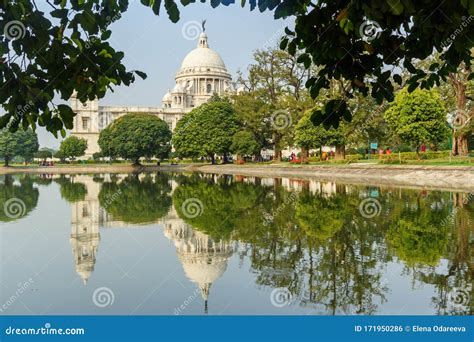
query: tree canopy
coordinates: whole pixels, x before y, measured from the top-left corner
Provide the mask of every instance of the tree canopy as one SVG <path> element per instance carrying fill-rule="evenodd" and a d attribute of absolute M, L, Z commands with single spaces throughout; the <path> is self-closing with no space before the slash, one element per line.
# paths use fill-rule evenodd
<path fill-rule="evenodd" d="M 60 146 L 60 150 L 58 151 L 61 151 L 62 155 L 68 158 L 75 159 L 76 157 L 80 157 L 84 155 L 87 148 L 87 142 L 85 139 L 79 138 L 75 136 L 69 136 L 69 137 L 62 141 Z"/>
<path fill-rule="evenodd" d="M 206 103 L 194 109 L 178 122 L 172 138 L 172 142 L 177 154 L 181 156 L 186 156 L 197 157 L 201 156 L 210 157 L 214 163 L 214 154 L 223 154 L 224 156 L 230 151 L 233 135 L 237 132 L 239 125 L 234 109 L 230 102 L 223 100 L 219 100 Z"/>
<path fill-rule="evenodd" d="M 255 138 L 252 132 L 243 130 L 238 132 L 233 136 L 232 140 L 232 144 L 230 148 L 232 152 L 236 154 L 240 157 L 247 156 L 252 156 L 260 153 L 261 147 Z"/>
<path fill-rule="evenodd" d="M 281 46 L 305 68 L 315 65 L 320 69 L 304 83 L 314 99 L 333 79 L 349 81 L 340 100 L 333 100 L 325 105 L 326 110 L 312 117 L 316 124 L 325 122 L 335 127 L 343 116 L 351 117 L 346 101 L 359 91 L 365 96 L 372 95 L 380 105 L 384 99 L 393 101 L 395 85 L 403 83 L 401 75 L 395 71 L 397 67 L 404 67 L 409 73 L 408 82 L 410 92 L 417 87 L 430 88 L 444 80 L 463 62 L 468 68 L 471 64 L 470 52 L 474 39 L 474 29 L 470 22 L 474 9 L 474 2 L 466 0 L 444 1 L 434 8 L 431 0 L 372 0 L 361 2 L 345 1 L 277 0 L 250 0 L 250 10 L 273 11 L 275 18 L 295 18 L 295 27 L 287 28 Z M 3 1 L 0 5 L 0 30 L 6 33 L 1 40 L 2 62 L 0 66 L 0 83 L 10 85 L 0 89 L 0 99 L 6 114 L 0 118 L 0 128 L 8 126 L 13 130 L 21 126 L 34 128 L 38 124 L 54 134 L 66 134 L 64 128 L 72 128 L 74 113 L 68 105 L 52 103 L 56 94 L 66 101 L 75 91 L 81 101 L 101 98 L 115 85 L 131 85 L 136 76 L 147 77 L 143 72 L 127 70 L 123 63 L 124 53 L 114 49 L 110 43 L 111 34 L 110 25 L 121 18 L 128 9 L 129 1 L 100 0 L 82 1 L 52 0 L 38 6 L 34 0 Z M 180 15 L 176 0 L 140 0 L 158 16 L 163 5 L 172 22 L 178 22 Z M 416 66 L 416 61 L 425 59 L 435 51 L 439 52 L 441 63 L 432 63 L 427 72 Z M 233 4 L 235 0 L 210 0 L 211 7 Z M 195 2 L 195 0 L 180 1 L 184 7 Z M 246 6 L 247 1 L 241 1 L 242 6 Z"/>
<path fill-rule="evenodd" d="M 446 111 L 442 102 L 438 94 L 433 91 L 418 89 L 411 93 L 404 89 L 398 93 L 394 101 L 385 113 L 385 119 L 389 128 L 402 142 L 417 148 L 423 144 L 436 144 L 447 138 L 448 132 L 448 128 L 446 120 Z"/>
<path fill-rule="evenodd" d="M 3 158 L 5 166 L 8 166 L 10 161 L 15 157 L 22 157 L 24 161 L 28 161 L 32 159 L 34 155 L 38 150 L 39 146 L 38 139 L 36 133 L 30 129 L 26 130 L 21 129 L 15 132 L 11 132 L 6 129 L 2 129 L 4 130 L 0 130 L 0 158 Z"/>
<path fill-rule="evenodd" d="M 106 128 L 101 131 L 98 142 L 104 156 L 115 157 L 132 160 L 137 165 L 141 157 L 152 158 L 150 157 L 166 158 L 171 150 L 170 139 L 171 141 L 171 132 L 168 126 L 164 121 L 157 117 L 146 113 L 129 113 L 119 118 Z"/>

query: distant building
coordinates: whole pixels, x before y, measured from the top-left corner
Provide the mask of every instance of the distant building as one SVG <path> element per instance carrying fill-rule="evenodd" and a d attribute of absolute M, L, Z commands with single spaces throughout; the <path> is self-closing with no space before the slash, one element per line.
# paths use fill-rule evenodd
<path fill-rule="evenodd" d="M 194 108 L 208 101 L 214 94 L 223 95 L 233 91 L 232 79 L 220 55 L 209 47 L 207 34 L 203 31 L 199 37 L 197 48 L 188 53 L 182 62 L 181 66 L 175 77 L 175 85 L 173 89 L 168 91 L 163 97 L 161 107 L 147 107 L 127 106 L 123 107 L 101 106 L 97 100 L 81 103 L 74 94 L 71 98 L 71 106 L 76 115 L 74 119 L 74 127 L 71 131 L 71 135 L 88 140 L 88 146 L 85 157 L 89 158 L 95 153 L 100 151 L 98 140 L 100 132 L 114 120 L 130 112 L 148 113 L 157 116 L 166 122 L 171 130 L 175 129 L 177 122 Z"/>

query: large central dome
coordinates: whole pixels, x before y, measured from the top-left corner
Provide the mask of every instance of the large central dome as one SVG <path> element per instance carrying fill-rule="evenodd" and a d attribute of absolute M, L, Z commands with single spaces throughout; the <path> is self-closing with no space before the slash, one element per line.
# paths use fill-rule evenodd
<path fill-rule="evenodd" d="M 220 55 L 209 47 L 207 34 L 204 31 L 200 34 L 197 48 L 188 53 L 182 62 L 181 66 L 175 77 L 176 86 L 164 96 L 162 101 L 163 105 L 163 109 L 170 110 L 188 112 L 206 102 L 215 94 L 222 96 L 233 91 L 232 78 L 228 72 L 224 62 Z"/>
<path fill-rule="evenodd" d="M 207 35 L 203 31 L 199 38 L 199 42 L 198 47 L 187 54 L 183 61 L 181 65 L 181 72 L 197 71 L 205 71 L 205 69 L 201 70 L 201 68 L 214 68 L 221 69 L 220 71 L 228 72 L 227 71 L 225 64 L 223 60 L 219 54 L 213 50 L 209 48 L 207 39 Z"/>

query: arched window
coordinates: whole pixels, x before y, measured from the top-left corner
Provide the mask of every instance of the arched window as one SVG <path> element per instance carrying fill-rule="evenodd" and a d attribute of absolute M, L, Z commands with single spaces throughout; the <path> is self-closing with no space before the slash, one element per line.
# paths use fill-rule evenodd
<path fill-rule="evenodd" d="M 211 84 L 207 84 L 207 93 L 211 93 L 212 91 L 212 85 Z"/>

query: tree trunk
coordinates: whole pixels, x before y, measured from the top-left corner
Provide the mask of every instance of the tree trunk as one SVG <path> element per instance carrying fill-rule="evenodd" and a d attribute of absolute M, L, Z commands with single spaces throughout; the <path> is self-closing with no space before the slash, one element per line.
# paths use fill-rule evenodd
<path fill-rule="evenodd" d="M 274 161 L 281 161 L 282 157 L 282 154 L 280 146 L 280 141 L 281 139 L 279 135 L 275 133 L 273 136 L 274 146 Z"/>
<path fill-rule="evenodd" d="M 223 164 L 228 164 L 228 160 L 227 153 L 228 152 L 223 153 Z"/>
<path fill-rule="evenodd" d="M 7 155 L 4 159 L 4 166 L 7 167 L 9 166 L 9 159 L 10 159 Z"/>
<path fill-rule="evenodd" d="M 345 159 L 345 145 L 336 145 L 335 159 L 337 160 L 341 160 Z"/>
<path fill-rule="evenodd" d="M 211 164 L 214 165 L 215 163 L 215 155 L 214 154 L 210 154 L 209 156 L 211 159 Z"/>
<path fill-rule="evenodd" d="M 301 150 L 301 159 L 303 162 L 307 162 L 309 157 L 309 149 L 307 149 L 304 147 L 302 147 Z"/>
<path fill-rule="evenodd" d="M 132 166 L 140 166 L 141 165 L 140 162 L 139 158 L 135 158 L 134 163 L 133 162 Z"/>
<path fill-rule="evenodd" d="M 320 146 L 319 151 L 319 158 L 321 162 L 322 160 L 322 146 Z"/>

